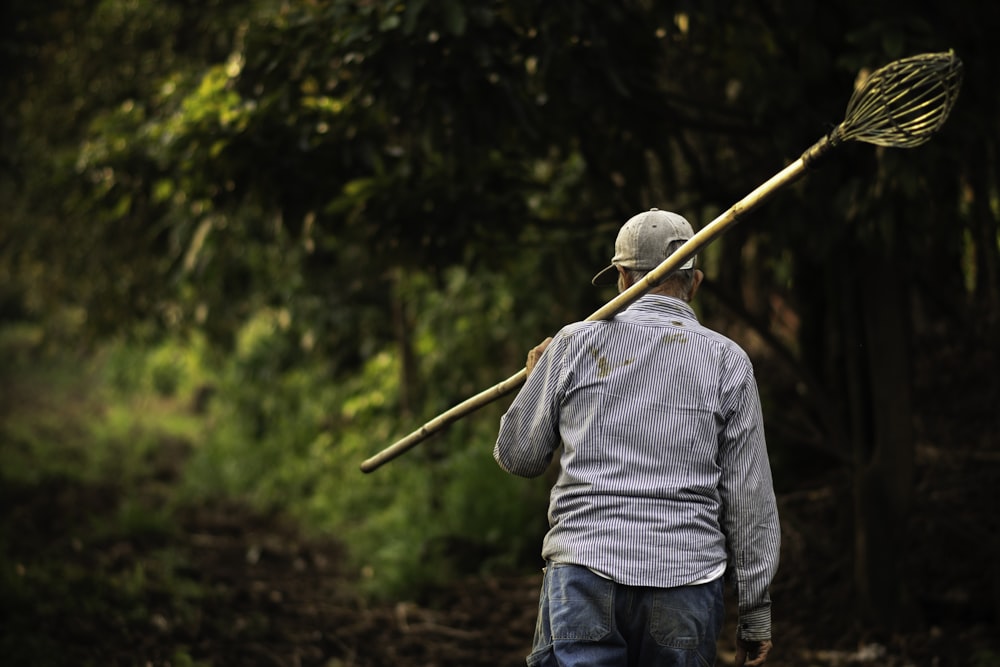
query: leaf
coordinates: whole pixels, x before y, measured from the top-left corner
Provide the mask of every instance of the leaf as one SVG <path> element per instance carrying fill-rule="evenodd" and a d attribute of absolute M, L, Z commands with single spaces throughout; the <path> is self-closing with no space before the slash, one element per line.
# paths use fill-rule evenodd
<path fill-rule="evenodd" d="M 394 13 L 382 19 L 379 25 L 379 32 L 388 32 L 394 30 L 400 26 L 401 22 L 399 15 Z"/>
<path fill-rule="evenodd" d="M 154 202 L 159 203 L 167 201 L 174 194 L 174 185 L 172 181 L 168 179 L 160 179 L 154 184 L 153 195 L 152 197 Z"/>
<path fill-rule="evenodd" d="M 464 34 L 467 26 L 467 18 L 463 9 L 462 5 L 454 0 L 448 0 L 443 4 L 445 22 L 448 32 L 454 35 L 459 36 Z"/>
<path fill-rule="evenodd" d="M 413 0 L 405 5 L 403 13 L 402 26 L 402 30 L 405 35 L 412 35 L 417 25 L 419 16 L 426 3 L 425 0 Z"/>

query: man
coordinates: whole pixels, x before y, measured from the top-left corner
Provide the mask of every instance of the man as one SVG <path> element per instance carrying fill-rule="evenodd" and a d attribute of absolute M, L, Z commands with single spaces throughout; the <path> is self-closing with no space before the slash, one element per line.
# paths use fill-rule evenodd
<path fill-rule="evenodd" d="M 737 343 L 700 325 L 689 304 L 704 277 L 691 259 L 613 319 L 573 323 L 529 352 L 526 381 L 502 419 L 494 455 L 500 467 L 513 474 L 531 478 L 544 472 L 561 444 L 560 470 L 550 496 L 549 525 L 541 551 L 546 563 L 533 648 L 526 664 L 533 666 L 713 665 L 723 618 L 723 576 L 728 567 L 738 595 L 737 665 L 763 665 L 771 646 L 769 585 L 777 567 L 780 535 L 757 388 L 750 360 Z M 594 285 L 616 280 L 620 292 L 634 284 L 694 234 L 682 216 L 654 209 L 632 217 L 618 232 L 612 264 L 593 278 Z"/>

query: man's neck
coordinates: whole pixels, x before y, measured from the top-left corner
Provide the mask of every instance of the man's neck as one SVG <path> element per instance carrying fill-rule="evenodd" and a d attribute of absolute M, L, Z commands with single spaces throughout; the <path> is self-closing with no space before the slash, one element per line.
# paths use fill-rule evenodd
<path fill-rule="evenodd" d="M 659 286 L 650 290 L 648 293 L 657 295 L 670 297 L 678 299 L 687 302 L 687 299 L 683 296 L 675 292 L 664 286 Z"/>

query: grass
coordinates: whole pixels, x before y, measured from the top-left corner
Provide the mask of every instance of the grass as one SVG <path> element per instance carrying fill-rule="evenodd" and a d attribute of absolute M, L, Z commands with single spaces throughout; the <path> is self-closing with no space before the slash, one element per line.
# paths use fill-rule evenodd
<path fill-rule="evenodd" d="M 335 590 L 350 589 L 374 601 L 419 593 L 478 567 L 511 570 L 527 536 L 533 561 L 537 539 L 524 529 L 526 513 L 543 520 L 538 508 L 548 491 L 519 484 L 515 502 L 497 503 L 512 484 L 493 464 L 486 447 L 496 419 L 458 425 L 443 439 L 372 477 L 361 476 L 357 464 L 392 435 L 394 410 L 383 405 L 398 381 L 398 370 L 378 357 L 356 377 L 331 379 L 324 368 L 281 363 L 269 338 L 237 350 L 214 376 L 195 345 L 171 340 L 151 350 L 111 344 L 82 359 L 44 354 L 42 340 L 24 328 L 14 335 L 0 328 L 0 355 L 10 344 L 18 361 L 0 368 L 0 504 L 11 509 L 0 517 L 0 618 L 17 619 L 0 625 L 0 654 L 16 665 L 136 664 L 128 655 L 150 656 L 151 664 L 193 664 L 193 656 L 218 655 L 264 641 L 254 627 L 272 626 L 267 642 L 282 640 L 272 627 L 280 623 L 297 648 L 302 620 L 293 614 L 272 619 L 269 597 L 244 614 L 248 596 L 256 605 L 262 567 L 237 574 L 260 533 L 297 534 L 334 553 L 327 559 L 353 574 L 337 578 Z M 303 594 L 298 579 L 277 571 L 268 574 Z M 114 648 L 94 649 L 94 638 Z M 117 655 L 124 646 L 134 654 Z M 294 553 L 294 542 L 281 548 Z"/>
<path fill-rule="evenodd" d="M 197 620 L 201 600 L 210 593 L 191 575 L 185 553 L 172 546 L 177 527 L 171 485 L 200 420 L 181 409 L 180 399 L 143 391 L 128 393 L 117 392 L 92 365 L 69 358 L 52 358 L 31 347 L 38 340 L 24 328 L 0 333 L 0 348 L 12 362 L 0 369 L 0 504 L 6 509 L 0 517 L 0 612 L 0 653 L 9 664 L 53 665 L 128 664 L 128 657 L 78 648 L 95 645 L 96 636 L 125 637 L 124 645 L 141 646 L 144 637 L 166 625 L 190 625 Z M 182 646 L 162 662 L 196 665 Z"/>

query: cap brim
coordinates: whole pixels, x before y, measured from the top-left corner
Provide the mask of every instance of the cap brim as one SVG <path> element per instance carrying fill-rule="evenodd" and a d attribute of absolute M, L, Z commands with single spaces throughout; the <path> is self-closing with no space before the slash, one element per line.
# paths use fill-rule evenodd
<path fill-rule="evenodd" d="M 592 279 L 592 285 L 599 286 L 608 285 L 617 283 L 618 275 L 617 265 L 611 264 L 597 274 Z"/>
<path fill-rule="evenodd" d="M 593 277 L 591 281 L 593 285 L 600 286 L 616 284 L 619 273 L 615 264 L 611 264 Z M 695 262 L 695 257 L 691 256 L 686 260 L 684 264 L 674 269 L 674 271 L 686 270 L 694 268 Z"/>

